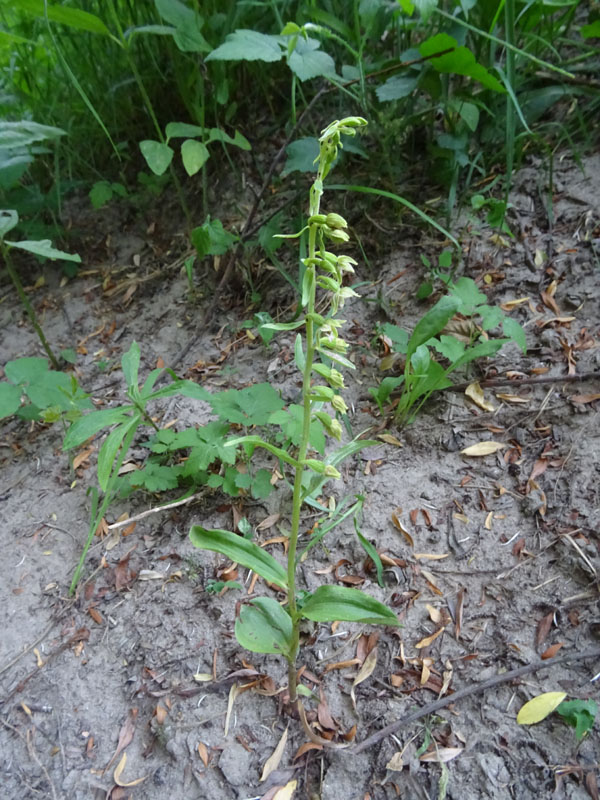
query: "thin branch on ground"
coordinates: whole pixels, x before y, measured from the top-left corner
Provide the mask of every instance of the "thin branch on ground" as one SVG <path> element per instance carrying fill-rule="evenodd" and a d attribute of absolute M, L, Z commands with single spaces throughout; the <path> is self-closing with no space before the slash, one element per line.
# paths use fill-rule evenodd
<path fill-rule="evenodd" d="M 485 681 L 471 685 L 439 699 L 417 710 L 386 726 L 360 743 L 349 752 L 353 755 L 361 752 L 397 732 L 411 723 L 440 710 L 466 697 L 480 693 L 494 687 L 511 681 L 524 675 L 564 663 L 600 657 L 600 647 L 592 650 L 579 653 L 575 652 L 557 658 L 542 660 L 514 669 Z"/>

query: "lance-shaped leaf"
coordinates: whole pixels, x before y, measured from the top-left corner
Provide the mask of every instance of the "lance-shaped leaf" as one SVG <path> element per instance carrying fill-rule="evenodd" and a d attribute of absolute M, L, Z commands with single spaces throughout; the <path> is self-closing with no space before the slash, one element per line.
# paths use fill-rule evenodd
<path fill-rule="evenodd" d="M 285 462 L 296 468 L 300 466 L 300 462 L 291 457 L 285 450 L 266 442 L 256 435 L 250 435 L 227 440 L 225 447 L 236 447 L 240 445 L 251 445 L 257 447 L 262 447 Z"/>
<path fill-rule="evenodd" d="M 344 621 L 398 626 L 400 624 L 398 619 L 392 611 L 380 602 L 363 592 L 349 588 L 329 585 L 325 585 L 318 588 L 301 609 L 302 616 L 317 622 Z"/>
<path fill-rule="evenodd" d="M 239 617 L 235 624 L 235 634 L 238 641 L 243 647 L 253 652 L 277 654 L 287 656 L 289 655 L 293 637 L 292 621 L 289 615 L 274 598 L 264 597 L 252 600 L 251 604 L 242 606 Z"/>
<path fill-rule="evenodd" d="M 197 525 L 191 527 L 189 535 L 193 545 L 199 548 L 221 553 L 235 562 L 250 569 L 267 581 L 275 584 L 283 589 L 287 589 L 287 575 L 285 569 L 267 552 L 253 543 L 231 532 L 216 529 L 210 530 Z"/>

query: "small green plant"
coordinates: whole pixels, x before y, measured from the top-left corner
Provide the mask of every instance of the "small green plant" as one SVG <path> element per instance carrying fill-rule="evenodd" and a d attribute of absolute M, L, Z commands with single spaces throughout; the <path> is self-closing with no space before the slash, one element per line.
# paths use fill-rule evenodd
<path fill-rule="evenodd" d="M 441 297 L 418 322 L 410 336 L 406 330 L 388 323 L 382 326 L 381 331 L 390 339 L 392 352 L 404 355 L 405 363 L 402 376 L 385 378 L 379 386 L 369 390 L 381 410 L 394 389 L 402 385 L 402 390 L 395 416 L 401 424 L 413 421 L 420 409 L 432 393 L 451 386 L 450 373 L 474 360 L 492 355 L 508 342 L 513 341 L 526 353 L 526 343 L 524 331 L 515 320 L 504 315 L 498 307 L 488 305 L 486 296 L 477 287 L 473 279 L 462 277 L 455 282 L 448 284 L 448 294 Z M 460 315 L 465 323 L 461 329 L 460 336 L 442 332 L 455 315 Z M 489 339 L 487 332 L 501 325 L 505 337 Z M 445 366 L 432 355 L 434 351 L 446 361 Z"/>
<path fill-rule="evenodd" d="M 50 240 L 27 241 L 29 240 L 11 241 L 5 239 L 6 234 L 15 228 L 19 222 L 19 216 L 16 210 L 1 210 L 0 215 L 0 253 L 3 257 L 7 270 L 21 302 L 39 339 L 51 362 L 54 369 L 59 370 L 59 361 L 50 346 L 40 325 L 34 309 L 25 291 L 17 270 L 12 261 L 10 253 L 12 249 L 22 250 L 44 258 L 55 259 L 80 263 L 81 259 L 78 254 L 71 254 L 55 249 Z"/>
<path fill-rule="evenodd" d="M 298 589 L 296 573 L 299 561 L 297 550 L 302 506 L 328 479 L 341 477 L 336 467 L 344 457 L 371 443 L 354 441 L 322 460 L 310 456 L 310 447 L 320 429 L 337 440 L 341 440 L 342 428 L 339 420 L 322 409 L 328 403 L 335 414 L 346 414 L 347 406 L 338 391 L 344 387 L 343 376 L 337 367 L 354 368 L 347 355 L 348 345 L 339 334 L 344 321 L 335 317 L 345 300 L 357 293 L 342 284 L 344 276 L 353 272 L 354 259 L 327 251 L 327 242 L 343 243 L 348 241 L 347 222 L 338 213 L 322 213 L 320 207 L 324 181 L 334 162 L 341 144 L 341 134 L 353 135 L 367 122 L 359 117 L 349 117 L 328 126 L 321 134 L 316 178 L 310 190 L 308 222 L 301 232 L 285 238 L 294 238 L 308 232 L 308 256 L 304 261 L 301 304 L 305 314 L 292 323 L 268 323 L 262 327 L 278 331 L 304 329 L 304 339 L 298 331 L 295 346 L 295 362 L 302 375 L 302 404 L 270 419 L 279 423 L 295 449 L 284 449 L 254 434 L 229 440 L 227 446 L 245 448 L 250 456 L 256 448 L 264 448 L 293 470 L 293 492 L 287 566 L 283 566 L 271 555 L 249 540 L 224 530 L 209 530 L 199 525 L 192 526 L 189 537 L 195 546 L 220 553 L 253 571 L 286 593 L 285 608 L 274 597 L 258 597 L 243 606 L 234 627 L 239 644 L 253 652 L 277 654 L 287 659 L 290 704 L 295 705 L 298 700 L 296 665 L 302 619 L 322 622 L 339 620 L 398 626 L 398 619 L 390 609 L 364 592 L 339 586 L 322 585 L 312 594 Z M 316 311 L 317 288 L 327 292 L 330 312 L 325 316 Z"/>
<path fill-rule="evenodd" d="M 598 711 L 598 707 L 596 702 L 590 699 L 584 700 L 577 699 L 577 700 L 564 701 L 556 708 L 556 712 L 565 720 L 565 722 L 574 728 L 577 740 L 580 741 L 593 727 Z"/>
<path fill-rule="evenodd" d="M 15 415 L 23 419 L 43 421 L 48 424 L 62 419 L 68 422 L 73 422 L 80 417 L 82 411 L 93 407 L 88 395 L 82 390 L 74 376 L 49 369 L 47 358 L 25 357 L 8 362 L 4 368 L 6 381 L 0 382 L 0 419 Z"/>

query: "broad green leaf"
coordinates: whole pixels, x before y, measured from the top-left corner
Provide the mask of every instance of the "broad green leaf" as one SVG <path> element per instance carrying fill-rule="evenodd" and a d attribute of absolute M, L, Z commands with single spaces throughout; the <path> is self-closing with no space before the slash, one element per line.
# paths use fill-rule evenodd
<path fill-rule="evenodd" d="M 267 424 L 270 414 L 284 407 L 284 403 L 279 394 L 270 384 L 260 383 L 241 390 L 227 390 L 211 396 L 210 401 L 215 412 L 221 418 L 233 423 L 249 426 L 255 425 L 260 426 Z"/>
<path fill-rule="evenodd" d="M 108 203 L 113 198 L 113 190 L 109 181 L 103 181 L 105 180 L 94 183 L 88 195 L 94 209 L 99 209 Z"/>
<path fill-rule="evenodd" d="M 141 422 L 141 414 L 136 414 L 128 420 L 109 433 L 100 450 L 98 456 L 97 472 L 99 485 L 103 492 L 107 491 L 108 485 L 118 452 L 127 433 L 133 428 L 137 427 Z"/>
<path fill-rule="evenodd" d="M 319 622 L 342 621 L 359 622 L 367 624 L 379 624 L 396 626 L 400 624 L 396 614 L 384 605 L 364 592 L 349 588 L 330 585 L 323 585 L 318 588 L 301 609 L 301 616 Z"/>
<path fill-rule="evenodd" d="M 0 210 L 0 239 L 4 238 L 5 234 L 11 230 L 18 224 L 19 218 L 18 214 L 16 210 Z"/>
<path fill-rule="evenodd" d="M 80 263 L 81 259 L 79 255 L 75 254 L 70 254 L 54 248 L 50 240 L 39 240 L 37 241 L 26 241 L 14 242 L 6 241 L 5 243 L 11 247 L 29 252 L 39 256 L 51 259 L 56 259 Z"/>
<path fill-rule="evenodd" d="M 261 597 L 251 601 L 249 605 L 241 605 L 240 615 L 235 624 L 235 634 L 238 641 L 245 648 L 253 652 L 279 654 L 287 657 L 291 650 L 293 636 L 292 621 L 290 616 L 273 597 Z"/>
<path fill-rule="evenodd" d="M 590 699 L 583 700 L 562 701 L 556 709 L 557 713 L 562 716 L 568 724 L 575 728 L 575 731 L 577 740 L 581 740 L 585 734 L 593 728 L 594 722 L 599 709 L 596 702 Z M 600 29 L 597 35 L 600 36 Z"/>
<path fill-rule="evenodd" d="M 392 351 L 404 354 L 407 352 L 408 342 L 409 339 L 408 332 L 396 325 L 389 323 L 385 323 L 381 328 L 382 333 L 390 339 L 392 344 Z"/>
<path fill-rule="evenodd" d="M 153 140 L 144 140 L 139 143 L 140 149 L 150 169 L 158 176 L 163 175 L 170 165 L 174 155 L 174 151 L 169 145 Z"/>
<path fill-rule="evenodd" d="M 46 18 L 46 13 L 49 20 L 60 23 L 77 30 L 83 30 L 93 33 L 111 36 L 110 32 L 101 19 L 91 13 L 75 8 L 71 8 L 59 3 L 50 4 L 42 0 L 14 0 L 13 5 L 14 7 L 41 18 Z"/>
<path fill-rule="evenodd" d="M 239 29 L 227 36 L 225 43 L 216 48 L 207 56 L 206 61 L 217 60 L 234 60 L 275 62 L 280 60 L 284 53 L 282 45 L 284 41 L 282 37 L 265 34 L 253 30 Z"/>
<path fill-rule="evenodd" d="M 207 148 L 204 144 L 193 139 L 187 139 L 182 143 L 181 150 L 181 154 L 184 167 L 187 173 L 190 177 L 196 174 L 203 166 L 209 158 L 210 154 Z"/>
<path fill-rule="evenodd" d="M 479 121 L 480 112 L 478 107 L 474 104 L 463 100 L 459 98 L 454 98 L 450 103 L 451 107 L 456 111 L 463 120 L 467 126 L 472 132 L 476 131 Z"/>
<path fill-rule="evenodd" d="M 224 228 L 222 222 L 218 219 L 211 220 L 209 215 L 203 225 L 193 229 L 190 237 L 193 245 L 198 253 L 198 257 L 202 259 L 208 255 L 223 255 L 228 252 L 239 237 L 231 233 Z"/>
<path fill-rule="evenodd" d="M 200 127 L 200 126 L 187 123 L 175 122 L 169 122 L 165 128 L 165 132 L 167 140 L 174 138 L 187 138 L 202 137 L 204 134 L 204 128 Z"/>
<path fill-rule="evenodd" d="M 397 75 L 390 78 L 381 85 L 376 88 L 376 92 L 378 99 L 382 102 L 388 102 L 404 98 L 408 96 L 414 91 L 418 84 L 419 76 L 411 75 Z"/>
<path fill-rule="evenodd" d="M 409 7 L 416 8 L 419 12 L 424 23 L 426 22 L 438 5 L 438 0 L 412 0 Z M 402 8 L 406 11 L 404 4 L 403 4 Z M 412 9 L 410 12 L 412 16 Z"/>
<path fill-rule="evenodd" d="M 521 349 L 525 355 L 527 351 L 527 346 L 525 332 L 521 325 L 515 320 L 510 317 L 505 317 L 502 324 L 504 334 L 515 342 Z"/>
<path fill-rule="evenodd" d="M 79 419 L 70 426 L 65 435 L 63 442 L 63 450 L 67 451 L 82 444 L 101 430 L 106 427 L 122 423 L 129 418 L 128 412 L 132 410 L 134 406 L 125 406 L 125 407 L 95 411 Z"/>
<path fill-rule="evenodd" d="M 21 388 L 5 382 L 0 382 L 0 419 L 8 417 L 12 415 L 20 408 L 21 402 Z"/>
<path fill-rule="evenodd" d="M 190 8 L 178 0 L 155 0 L 155 6 L 162 19 L 174 26 L 173 38 L 179 49 L 183 52 L 189 52 L 210 53 L 211 47 L 200 32 L 204 22 L 203 17 L 196 13 L 195 9 Z"/>
<path fill-rule="evenodd" d="M 288 65 L 294 74 L 302 81 L 309 80 L 319 76 L 331 75 L 335 75 L 335 63 L 331 56 L 319 49 L 319 42 L 309 37 L 306 39 L 298 37 L 295 48 L 288 58 Z"/>
<path fill-rule="evenodd" d="M 456 313 L 460 303 L 456 298 L 448 296 L 444 296 L 422 317 L 416 325 L 410 338 L 407 348 L 407 357 L 410 358 L 417 348 L 442 331 L 447 323 Z"/>
<path fill-rule="evenodd" d="M 600 38 L 600 19 L 598 19 L 593 22 L 589 24 L 581 26 L 580 31 L 582 37 L 587 39 L 588 38 Z"/>
<path fill-rule="evenodd" d="M 537 696 L 523 705 L 517 715 L 517 723 L 523 725 L 528 725 L 537 723 L 543 720 L 557 708 L 567 696 L 567 692 L 548 692 Z"/>
<path fill-rule="evenodd" d="M 419 53 L 425 58 L 453 47 L 452 52 L 445 55 L 430 59 L 431 65 L 440 73 L 458 74 L 470 77 L 492 90 L 501 93 L 507 92 L 500 82 L 487 71 L 482 65 L 477 62 L 473 53 L 466 47 L 458 45 L 456 39 L 445 33 L 439 33 L 428 39 L 419 46 Z"/>
<path fill-rule="evenodd" d="M 465 351 L 465 344 L 453 336 L 444 334 L 439 337 L 439 339 L 432 339 L 431 344 L 439 353 L 453 364 L 461 358 Z"/>
<path fill-rule="evenodd" d="M 470 278 L 462 277 L 448 286 L 448 293 L 459 301 L 459 306 L 458 311 L 466 316 L 470 316 L 478 312 L 478 306 L 487 303 L 487 298 L 485 294 L 479 290 L 476 283 Z"/>
<path fill-rule="evenodd" d="M 141 352 L 139 344 L 134 340 L 127 352 L 123 354 L 121 361 L 122 368 L 128 390 L 138 390 L 138 376 Z"/>
<path fill-rule="evenodd" d="M 504 320 L 504 315 L 501 309 L 495 306 L 482 305 L 477 309 L 477 313 L 481 316 L 482 321 L 481 326 L 484 331 L 488 331 L 493 329 L 499 325 Z"/>
<path fill-rule="evenodd" d="M 0 148 L 21 147 L 25 147 L 37 142 L 44 141 L 48 139 L 55 139 L 61 136 L 66 135 L 66 131 L 60 128 L 45 125 L 28 120 L 15 121 L 17 122 L 5 121 L 0 122 Z"/>
<path fill-rule="evenodd" d="M 34 381 L 39 378 L 41 373 L 48 371 L 48 363 L 47 359 L 38 357 L 26 357 L 7 362 L 5 369 L 5 376 L 14 384 L 20 384 Z"/>
<path fill-rule="evenodd" d="M 236 130 L 233 138 L 220 128 L 210 128 L 208 134 L 207 143 L 218 141 L 226 144 L 230 144 L 238 147 L 243 150 L 249 151 L 253 148 L 250 143 L 240 132 Z"/>
<path fill-rule="evenodd" d="M 154 392 L 150 396 L 152 399 L 180 394 L 184 396 L 208 402 L 212 401 L 212 394 L 198 384 L 190 380 L 179 380 Z"/>
<path fill-rule="evenodd" d="M 453 365 L 453 370 L 476 359 L 490 356 L 494 354 L 506 343 L 507 339 L 491 339 L 481 341 L 466 350 L 463 354 Z"/>
<path fill-rule="evenodd" d="M 315 168 L 315 162 L 319 155 L 320 149 L 319 143 L 317 139 L 313 137 L 305 137 L 294 141 L 289 144 L 286 149 L 287 158 L 281 176 L 285 176 L 295 171 L 302 172 L 313 172 Z"/>
<path fill-rule="evenodd" d="M 255 572 L 267 581 L 275 584 L 283 589 L 287 589 L 287 577 L 286 570 L 267 552 L 253 543 L 233 533 L 222 530 L 210 530 L 197 525 L 191 527 L 189 536 L 193 545 L 199 548 L 221 553 L 231 560 Z"/>
<path fill-rule="evenodd" d="M 294 330 L 301 327 L 305 324 L 305 319 L 303 318 L 293 322 L 285 323 L 265 323 L 260 327 L 264 328 L 277 331 L 288 330 Z"/>
<path fill-rule="evenodd" d="M 44 370 L 36 378 L 31 380 L 25 387 L 25 392 L 33 404 L 39 409 L 47 409 L 55 407 L 61 411 L 66 411 L 72 408 L 68 398 L 71 394 L 72 384 L 72 378 L 68 375 L 64 373 L 55 371 Z"/>

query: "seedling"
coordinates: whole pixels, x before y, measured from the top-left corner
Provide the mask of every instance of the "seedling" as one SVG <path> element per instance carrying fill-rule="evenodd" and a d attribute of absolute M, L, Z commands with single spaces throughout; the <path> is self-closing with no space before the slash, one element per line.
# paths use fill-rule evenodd
<path fill-rule="evenodd" d="M 316 179 L 311 187 L 308 220 L 302 231 L 284 238 L 294 238 L 308 232 L 308 257 L 303 260 L 305 271 L 302 286 L 301 304 L 305 314 L 292 323 L 268 323 L 262 327 L 276 331 L 304 329 L 304 339 L 298 331 L 295 344 L 295 363 L 302 375 L 302 399 L 299 419 L 295 410 L 287 409 L 287 421 L 278 415 L 277 420 L 297 448 L 285 450 L 254 434 L 228 441 L 230 447 L 244 446 L 250 456 L 256 448 L 264 448 L 292 470 L 293 476 L 293 493 L 287 564 L 285 568 L 272 556 L 253 542 L 225 530 L 209 530 L 199 525 L 192 526 L 189 537 L 195 546 L 217 552 L 250 569 L 285 593 L 285 608 L 272 596 L 255 598 L 242 608 L 234 627 L 239 644 L 253 652 L 277 654 L 288 660 L 289 702 L 294 706 L 299 702 L 296 670 L 301 620 L 306 619 L 318 622 L 345 621 L 391 625 L 399 625 L 396 615 L 384 605 L 364 592 L 339 586 L 322 585 L 312 594 L 298 590 L 296 573 L 299 561 L 297 550 L 302 505 L 329 479 L 341 477 L 336 467 L 343 458 L 372 443 L 354 440 L 323 460 L 310 455 L 311 437 L 319 427 L 336 440 L 341 440 L 342 428 L 339 420 L 322 409 L 328 404 L 335 414 L 344 414 L 348 408 L 338 391 L 344 387 L 343 375 L 336 367 L 355 368 L 347 356 L 348 345 L 339 334 L 344 321 L 335 317 L 345 300 L 357 293 L 342 285 L 344 276 L 353 273 L 354 259 L 327 251 L 327 242 L 344 243 L 349 239 L 346 220 L 337 213 L 321 213 L 320 206 L 324 181 L 337 156 L 343 134 L 352 136 L 367 123 L 361 117 L 350 117 L 327 126 L 320 137 Z M 329 311 L 325 317 L 315 311 L 317 290 L 327 292 Z M 300 420 L 299 437 L 293 435 Z"/>
<path fill-rule="evenodd" d="M 460 367 L 474 360 L 492 355 L 508 342 L 513 341 L 526 353 L 525 335 L 520 325 L 513 319 L 504 315 L 499 308 L 488 305 L 486 295 L 479 291 L 473 279 L 463 277 L 448 285 L 448 294 L 440 298 L 419 321 L 411 334 L 395 325 L 385 324 L 381 330 L 391 341 L 392 351 L 406 356 L 403 376 L 386 378 L 379 387 L 369 390 L 382 411 L 392 391 L 401 385 L 402 389 L 395 416 L 401 424 L 413 421 L 421 408 L 433 392 L 452 386 L 449 374 Z M 464 319 L 459 338 L 451 333 L 442 333 L 457 313 Z M 489 339 L 487 332 L 501 325 L 505 337 Z M 446 367 L 432 356 L 432 351 L 436 351 L 447 363 Z"/>

